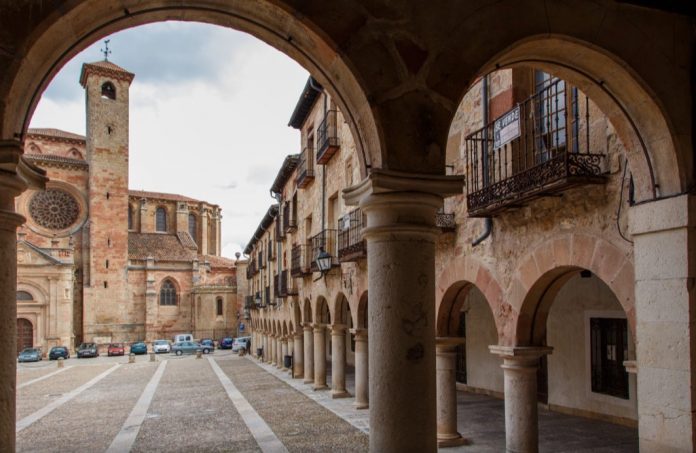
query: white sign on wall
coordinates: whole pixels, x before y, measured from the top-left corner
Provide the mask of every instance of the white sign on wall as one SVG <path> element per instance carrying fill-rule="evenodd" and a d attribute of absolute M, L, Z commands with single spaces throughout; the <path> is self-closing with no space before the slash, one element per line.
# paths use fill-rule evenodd
<path fill-rule="evenodd" d="M 493 122 L 494 149 L 497 149 L 501 147 L 520 136 L 520 110 L 519 106 L 517 106 Z"/>

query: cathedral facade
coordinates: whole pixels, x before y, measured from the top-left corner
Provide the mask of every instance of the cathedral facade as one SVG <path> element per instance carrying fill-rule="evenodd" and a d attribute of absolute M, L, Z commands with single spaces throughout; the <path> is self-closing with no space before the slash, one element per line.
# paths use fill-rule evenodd
<path fill-rule="evenodd" d="M 42 347 L 45 352 L 55 345 L 75 346 L 81 342 L 104 343 L 168 338 L 177 333 L 192 332 L 196 338 L 217 338 L 235 333 L 237 328 L 236 261 L 221 257 L 221 209 L 217 205 L 181 195 L 128 190 L 129 88 L 135 75 L 105 60 L 83 65 L 80 81 L 86 92 L 86 136 L 53 129 L 31 129 L 28 135 L 27 158 L 46 171 L 51 181 L 43 191 L 29 191 L 16 200 L 16 208 L 27 220 L 18 233 L 17 320 L 18 337 L 17 348 Z"/>

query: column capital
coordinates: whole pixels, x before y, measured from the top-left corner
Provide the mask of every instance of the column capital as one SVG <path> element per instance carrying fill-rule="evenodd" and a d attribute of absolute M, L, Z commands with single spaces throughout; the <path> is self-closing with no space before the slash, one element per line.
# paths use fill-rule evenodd
<path fill-rule="evenodd" d="M 355 341 L 366 341 L 368 338 L 368 330 L 365 328 L 351 328 L 350 332 L 355 335 Z"/>
<path fill-rule="evenodd" d="M 538 359 L 545 355 L 551 354 L 553 350 L 553 347 L 543 346 L 513 346 L 491 345 L 490 344 L 489 349 L 490 352 L 503 358 L 506 364 L 514 364 L 518 366 L 531 366 L 536 367 Z"/>
<path fill-rule="evenodd" d="M 457 346 L 465 344 L 465 337 L 436 337 L 436 353 L 451 353 L 455 351 Z"/>
<path fill-rule="evenodd" d="M 321 332 L 325 330 L 327 326 L 326 324 L 316 323 L 314 323 L 313 326 L 313 331 L 316 332 Z"/>
<path fill-rule="evenodd" d="M 10 194 L 12 198 L 20 194 L 28 188 L 32 188 L 43 189 L 48 179 L 46 176 L 46 171 L 38 167 L 26 160 L 23 156 L 23 152 L 22 143 L 17 140 L 0 140 L 0 189 L 0 193 L 4 192 Z M 0 207 L 7 201 L 5 200 L 0 200 Z"/>
<path fill-rule="evenodd" d="M 311 323 L 305 323 L 303 326 L 303 331 L 309 331 L 309 332 L 313 331 L 313 327 Z"/>
<path fill-rule="evenodd" d="M 334 324 L 330 326 L 330 328 L 332 335 L 344 335 L 347 329 L 347 326 L 342 324 Z"/>
<path fill-rule="evenodd" d="M 385 235 L 393 239 L 394 234 L 403 233 L 408 236 L 424 236 L 434 240 L 439 233 L 439 229 L 435 228 L 435 213 L 442 205 L 443 198 L 463 193 L 464 176 L 427 175 L 375 169 L 361 182 L 342 191 L 347 205 L 359 205 L 367 217 L 367 225 L 363 230 L 363 236 L 367 238 Z"/>

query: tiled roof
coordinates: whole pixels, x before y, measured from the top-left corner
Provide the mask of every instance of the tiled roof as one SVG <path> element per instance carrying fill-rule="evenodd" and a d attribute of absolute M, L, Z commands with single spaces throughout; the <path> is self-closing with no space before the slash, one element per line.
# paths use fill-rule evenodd
<path fill-rule="evenodd" d="M 128 233 L 128 250 L 130 259 L 145 259 L 151 255 L 155 260 L 166 261 L 193 261 L 197 256 L 196 251 L 186 247 L 180 241 L 177 235 L 156 233 Z"/>
<path fill-rule="evenodd" d="M 105 76 L 127 81 L 129 84 L 135 76 L 134 74 L 109 61 L 103 60 L 95 62 L 83 64 L 79 81 L 82 86 L 85 87 L 88 72 L 98 73 Z"/>
<path fill-rule="evenodd" d="M 223 267 L 228 268 L 232 268 L 236 267 L 236 260 L 230 259 L 224 257 L 211 255 L 199 255 L 199 262 L 203 263 L 206 261 L 210 263 L 211 267 L 215 268 L 219 268 Z"/>
<path fill-rule="evenodd" d="M 179 240 L 183 246 L 193 250 L 198 250 L 198 247 L 196 243 L 189 233 L 185 231 L 181 232 L 176 233 Z"/>
<path fill-rule="evenodd" d="M 276 193 L 282 193 L 284 187 L 287 182 L 295 169 L 299 161 L 299 154 L 287 155 L 271 187 L 271 192 Z"/>
<path fill-rule="evenodd" d="M 88 168 L 89 166 L 87 162 L 81 159 L 77 159 L 54 155 L 46 154 L 25 154 L 24 157 L 33 162 L 40 164 L 55 164 L 59 166 L 64 166 L 84 168 Z"/>
<path fill-rule="evenodd" d="M 87 138 L 85 136 L 53 128 L 29 128 L 27 132 L 28 136 L 40 136 L 47 137 L 70 140 L 80 141 L 84 142 Z"/>
<path fill-rule="evenodd" d="M 298 129 L 302 127 L 319 95 L 323 88 L 314 78 L 310 76 L 307 81 L 289 121 L 288 126 Z"/>
<path fill-rule="evenodd" d="M 135 190 L 129 190 L 129 196 L 133 197 L 142 198 L 153 198 L 166 200 L 181 201 L 200 203 L 202 201 L 188 197 L 176 194 L 172 194 L 156 192 L 145 191 Z"/>

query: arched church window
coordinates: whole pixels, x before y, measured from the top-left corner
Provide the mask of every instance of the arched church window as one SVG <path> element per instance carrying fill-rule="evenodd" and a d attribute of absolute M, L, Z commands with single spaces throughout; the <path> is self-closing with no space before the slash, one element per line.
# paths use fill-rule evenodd
<path fill-rule="evenodd" d="M 33 301 L 33 297 L 29 292 L 23 291 L 17 291 L 16 296 L 16 300 L 19 301 Z"/>
<path fill-rule="evenodd" d="M 156 231 L 161 232 L 167 232 L 167 215 L 166 211 L 163 207 L 159 207 L 156 211 Z"/>
<path fill-rule="evenodd" d="M 188 231 L 192 238 L 196 241 L 196 216 L 193 214 L 189 214 L 188 219 Z"/>
<path fill-rule="evenodd" d="M 216 300 L 216 310 L 217 316 L 223 316 L 223 299 L 220 297 L 219 296 Z"/>
<path fill-rule="evenodd" d="M 101 94 L 102 98 L 107 98 L 113 100 L 117 99 L 116 98 L 116 90 L 114 86 L 111 82 L 106 82 L 102 85 L 101 90 Z"/>
<path fill-rule="evenodd" d="M 128 228 L 129 230 L 133 229 L 133 211 L 132 206 L 129 205 L 128 210 Z"/>
<path fill-rule="evenodd" d="M 172 306 L 177 305 L 177 295 L 176 288 L 170 279 L 166 279 L 162 284 L 160 291 L 160 305 L 167 305 Z"/>

